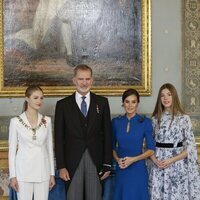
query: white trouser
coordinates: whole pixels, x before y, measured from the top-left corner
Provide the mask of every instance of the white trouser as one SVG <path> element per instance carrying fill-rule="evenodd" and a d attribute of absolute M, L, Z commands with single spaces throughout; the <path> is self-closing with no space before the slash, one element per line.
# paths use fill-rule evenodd
<path fill-rule="evenodd" d="M 19 189 L 19 193 L 18 191 L 17 196 L 18 200 L 32 200 L 33 193 L 34 195 L 34 199 L 37 200 L 48 200 L 49 188 L 49 181 L 39 182 L 33 182 L 35 183 L 29 182 L 22 182 L 18 181 Z"/>

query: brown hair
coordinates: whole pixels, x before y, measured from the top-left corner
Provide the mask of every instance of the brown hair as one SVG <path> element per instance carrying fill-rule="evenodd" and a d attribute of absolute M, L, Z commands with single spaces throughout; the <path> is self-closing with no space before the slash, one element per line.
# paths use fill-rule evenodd
<path fill-rule="evenodd" d="M 139 104 L 140 100 L 140 96 L 138 92 L 136 91 L 138 90 L 132 89 L 128 89 L 125 91 L 124 92 L 122 96 L 122 102 L 124 102 L 126 98 L 132 95 L 135 95 L 137 97 L 137 101 Z"/>
<path fill-rule="evenodd" d="M 74 69 L 74 78 L 77 74 L 77 71 L 81 70 L 86 71 L 90 71 L 92 77 L 93 73 L 93 72 L 91 68 L 91 67 L 87 66 L 89 65 L 82 64 L 77 65 Z"/>
<path fill-rule="evenodd" d="M 25 93 L 25 97 L 30 97 L 33 93 L 34 92 L 39 90 L 40 91 L 43 93 L 43 91 L 40 86 L 36 85 L 31 85 L 26 89 Z M 23 112 L 27 110 L 28 106 L 28 104 L 26 100 L 23 105 Z"/>
<path fill-rule="evenodd" d="M 179 98 L 177 92 L 176 88 L 171 84 L 169 83 L 165 83 L 160 87 L 158 95 L 157 100 L 152 116 L 156 118 L 157 118 L 158 122 L 158 126 L 160 127 L 160 122 L 162 114 L 164 110 L 164 106 L 162 105 L 161 98 L 161 94 L 162 90 L 167 89 L 169 90 L 172 96 L 172 119 L 169 127 L 170 129 L 170 127 L 175 115 L 180 114 L 185 114 L 185 113 L 181 106 Z"/>

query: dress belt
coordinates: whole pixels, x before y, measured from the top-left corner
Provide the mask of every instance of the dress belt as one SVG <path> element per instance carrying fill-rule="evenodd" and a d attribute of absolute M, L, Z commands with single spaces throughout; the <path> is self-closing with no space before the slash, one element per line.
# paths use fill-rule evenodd
<path fill-rule="evenodd" d="M 175 145 L 172 143 L 160 143 L 156 142 L 156 147 L 167 148 L 171 148 L 182 147 L 183 145 L 183 143 L 181 142 L 178 143 L 177 146 L 173 146 Z"/>

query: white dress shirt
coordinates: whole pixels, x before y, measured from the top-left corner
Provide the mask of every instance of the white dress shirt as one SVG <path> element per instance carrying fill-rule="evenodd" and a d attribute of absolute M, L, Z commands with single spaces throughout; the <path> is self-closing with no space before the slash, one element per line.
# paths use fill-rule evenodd
<path fill-rule="evenodd" d="M 83 98 L 82 100 L 83 95 L 82 95 L 76 91 L 75 96 L 76 102 L 80 110 L 81 110 L 81 105 Z M 85 101 L 87 105 L 87 112 L 88 112 L 90 104 L 90 92 L 88 92 L 85 96 L 84 94 L 85 98 L 86 96 Z"/>

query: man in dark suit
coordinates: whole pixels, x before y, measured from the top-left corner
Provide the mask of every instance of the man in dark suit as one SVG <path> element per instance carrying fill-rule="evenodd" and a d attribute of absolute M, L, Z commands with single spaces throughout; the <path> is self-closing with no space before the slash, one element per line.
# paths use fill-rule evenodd
<path fill-rule="evenodd" d="M 92 73 L 92 69 L 86 65 L 78 65 L 74 70 L 74 75 L 73 82 L 76 87 L 76 92 L 69 96 L 57 102 L 55 114 L 55 145 L 56 163 L 60 173 L 60 177 L 66 182 L 67 190 L 67 200 L 101 200 L 101 194 L 102 190 L 101 185 L 101 181 L 109 176 L 111 168 L 112 155 L 110 111 L 107 98 L 95 94 L 89 91 L 93 82 Z"/>

